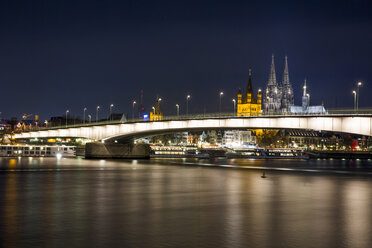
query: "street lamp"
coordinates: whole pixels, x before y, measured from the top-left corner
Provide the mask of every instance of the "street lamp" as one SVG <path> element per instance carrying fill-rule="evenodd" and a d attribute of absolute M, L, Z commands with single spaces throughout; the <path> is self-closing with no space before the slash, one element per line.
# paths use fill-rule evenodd
<path fill-rule="evenodd" d="M 85 125 L 85 120 L 86 118 L 85 117 L 87 108 L 85 107 L 83 110 L 83 122 Z"/>
<path fill-rule="evenodd" d="M 91 118 L 93 117 L 89 114 L 88 116 L 89 122 L 90 124 L 91 122 Z"/>
<path fill-rule="evenodd" d="M 308 99 L 308 106 L 310 106 L 310 94 L 308 92 L 306 95 Z"/>
<path fill-rule="evenodd" d="M 362 87 L 362 82 L 358 82 L 357 85 L 357 100 L 356 107 L 357 113 L 359 110 L 359 89 L 361 85 Z"/>
<path fill-rule="evenodd" d="M 136 102 L 137 101 L 133 101 L 132 106 L 132 119 L 134 119 L 134 109 Z"/>
<path fill-rule="evenodd" d="M 188 105 L 189 99 L 192 97 L 189 95 L 187 95 L 186 100 L 186 115 L 188 115 Z"/>
<path fill-rule="evenodd" d="M 236 100 L 234 99 L 232 99 L 233 105 L 233 112 L 234 114 L 232 115 L 235 115 L 236 107 Z"/>
<path fill-rule="evenodd" d="M 152 106 L 153 113 L 155 116 L 155 108 L 156 107 Z"/>
<path fill-rule="evenodd" d="M 96 109 L 96 122 L 98 122 L 98 112 L 100 108 L 100 106 L 97 106 Z"/>
<path fill-rule="evenodd" d="M 46 126 L 47 128 L 48 126 L 48 121 L 46 119 L 45 122 L 44 122 Z"/>
<path fill-rule="evenodd" d="M 112 118 L 112 115 L 111 117 L 112 113 L 112 109 L 114 106 L 114 104 L 110 104 L 109 113 L 109 120 L 113 119 Z"/>
<path fill-rule="evenodd" d="M 177 112 L 177 116 L 179 116 L 179 108 L 180 108 L 179 104 L 176 104 Z"/>
<path fill-rule="evenodd" d="M 67 126 L 68 120 L 68 116 L 69 110 L 66 110 L 66 128 Z"/>
<path fill-rule="evenodd" d="M 219 102 L 219 111 L 221 114 L 221 99 L 224 93 L 222 92 L 220 92 L 219 97 L 220 101 Z"/>
<path fill-rule="evenodd" d="M 356 100 L 357 94 L 355 90 L 352 91 L 352 92 L 354 96 L 354 113 L 356 110 Z"/>

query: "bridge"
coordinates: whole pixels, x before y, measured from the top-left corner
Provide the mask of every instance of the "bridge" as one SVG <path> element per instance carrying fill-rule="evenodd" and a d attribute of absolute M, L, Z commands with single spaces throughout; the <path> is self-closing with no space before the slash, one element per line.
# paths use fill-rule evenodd
<path fill-rule="evenodd" d="M 218 129 L 253 129 L 257 128 L 264 129 L 300 129 L 338 132 L 362 135 L 368 136 L 372 136 L 372 114 L 326 114 L 324 115 L 271 115 L 244 117 L 230 116 L 183 116 L 169 117 L 159 121 L 148 121 L 106 122 L 85 124 L 61 127 L 44 128 L 37 130 L 27 131 L 15 134 L 13 137 L 17 139 L 40 138 L 53 138 L 58 137 L 85 138 L 110 143 L 118 139 L 131 140 L 136 138 L 165 133 L 199 130 Z"/>

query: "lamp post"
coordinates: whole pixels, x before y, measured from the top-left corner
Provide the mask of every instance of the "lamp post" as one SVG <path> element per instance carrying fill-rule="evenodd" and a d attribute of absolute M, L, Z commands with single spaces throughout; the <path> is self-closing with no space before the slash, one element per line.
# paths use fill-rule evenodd
<path fill-rule="evenodd" d="M 83 124 L 85 124 L 86 117 L 85 119 L 85 117 L 87 108 L 85 107 L 84 106 L 83 113 Z"/>
<path fill-rule="evenodd" d="M 132 106 L 132 119 L 134 119 L 134 109 L 136 102 L 137 101 L 133 101 Z"/>
<path fill-rule="evenodd" d="M 44 122 L 46 126 L 47 128 L 48 126 L 48 121 L 46 119 L 45 122 Z"/>
<path fill-rule="evenodd" d="M 232 99 L 233 105 L 233 115 L 235 115 L 236 109 L 236 100 L 234 99 Z"/>
<path fill-rule="evenodd" d="M 66 128 L 67 126 L 68 120 L 68 116 L 69 110 L 66 110 Z"/>
<path fill-rule="evenodd" d="M 221 99 L 224 93 L 221 91 L 219 95 L 219 101 L 220 99 L 219 104 L 219 111 L 221 114 Z"/>
<path fill-rule="evenodd" d="M 91 122 L 91 118 L 93 117 L 89 114 L 88 116 L 89 122 L 90 124 Z"/>
<path fill-rule="evenodd" d="M 156 107 L 152 106 L 153 113 L 155 116 L 155 108 Z"/>
<path fill-rule="evenodd" d="M 192 97 L 189 95 L 187 95 L 186 100 L 186 115 L 188 115 L 188 105 L 189 99 Z"/>
<path fill-rule="evenodd" d="M 177 116 L 179 116 L 179 108 L 180 108 L 178 103 L 177 105 L 176 103 L 177 112 Z"/>
<path fill-rule="evenodd" d="M 359 89 L 361 85 L 362 87 L 362 82 L 358 82 L 357 85 L 357 95 L 356 108 L 357 114 L 359 110 Z"/>
<path fill-rule="evenodd" d="M 357 94 L 355 90 L 352 91 L 352 92 L 354 96 L 354 112 L 356 112 L 356 100 Z"/>
<path fill-rule="evenodd" d="M 112 109 L 114 106 L 114 104 L 110 104 L 109 113 L 109 118 L 107 119 L 111 120 L 112 119 L 112 115 L 111 117 L 112 113 Z"/>
<path fill-rule="evenodd" d="M 96 109 L 96 122 L 98 122 L 98 112 L 100 108 L 100 106 L 97 106 Z"/>

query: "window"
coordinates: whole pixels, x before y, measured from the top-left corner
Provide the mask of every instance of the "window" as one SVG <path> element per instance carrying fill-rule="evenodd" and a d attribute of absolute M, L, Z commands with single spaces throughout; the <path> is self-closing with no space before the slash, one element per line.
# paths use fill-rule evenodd
<path fill-rule="evenodd" d="M 25 151 L 24 154 L 29 154 L 29 152 L 27 151 Z"/>
<path fill-rule="evenodd" d="M 29 149 L 29 147 L 25 147 L 25 149 L 23 150 L 28 151 Z"/>
<path fill-rule="evenodd" d="M 36 151 L 39 151 L 40 149 L 40 147 L 36 147 Z"/>
<path fill-rule="evenodd" d="M 30 154 L 34 154 L 34 151 L 30 151 Z"/>

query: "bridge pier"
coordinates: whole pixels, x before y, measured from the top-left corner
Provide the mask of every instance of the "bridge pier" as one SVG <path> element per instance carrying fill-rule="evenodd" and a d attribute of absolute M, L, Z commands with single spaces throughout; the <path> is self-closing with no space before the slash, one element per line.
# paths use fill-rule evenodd
<path fill-rule="evenodd" d="M 91 143 L 87 143 L 85 149 L 85 158 L 97 159 L 100 158 L 150 158 L 150 146 L 147 144 L 127 144 L 109 143 L 93 142 Z"/>

